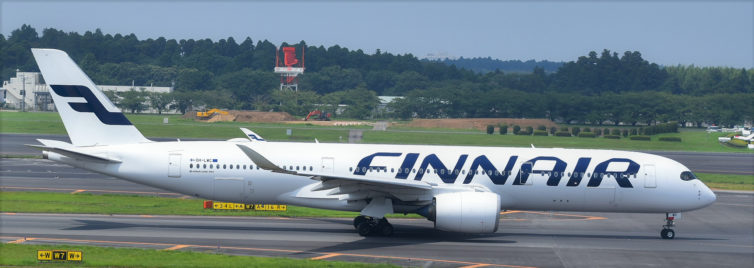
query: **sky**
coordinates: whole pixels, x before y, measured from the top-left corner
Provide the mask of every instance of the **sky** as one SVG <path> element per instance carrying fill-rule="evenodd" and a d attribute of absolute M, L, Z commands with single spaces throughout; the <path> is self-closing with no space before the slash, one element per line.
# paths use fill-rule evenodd
<path fill-rule="evenodd" d="M 266 39 L 276 44 L 306 41 L 308 45 L 341 46 L 372 54 L 377 50 L 399 54 L 410 53 L 422 59 L 430 53 L 444 53 L 457 57 L 490 57 L 505 60 L 530 60 L 571 61 L 592 51 L 607 49 L 621 54 L 626 51 L 639 51 L 645 59 L 663 65 L 729 66 L 739 68 L 754 68 L 754 1 L 428 1 L 118 1 L 16 1 L 0 0 L 0 32 L 7 37 L 24 23 L 33 26 L 40 34 L 45 27 L 82 33 L 100 28 L 106 34 L 135 34 L 140 39 L 163 37 L 170 39 L 207 38 L 214 40 L 232 37 L 239 43 L 249 36 L 255 41 Z"/>

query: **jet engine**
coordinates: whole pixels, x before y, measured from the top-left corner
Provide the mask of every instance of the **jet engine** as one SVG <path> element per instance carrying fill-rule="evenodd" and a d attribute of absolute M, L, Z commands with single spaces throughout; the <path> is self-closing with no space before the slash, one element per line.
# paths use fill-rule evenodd
<path fill-rule="evenodd" d="M 436 195 L 433 200 L 433 204 L 429 208 L 427 218 L 435 222 L 435 228 L 446 231 L 469 233 L 496 233 L 499 220 L 500 204 L 501 200 L 499 195 L 491 192 L 456 192 Z"/>

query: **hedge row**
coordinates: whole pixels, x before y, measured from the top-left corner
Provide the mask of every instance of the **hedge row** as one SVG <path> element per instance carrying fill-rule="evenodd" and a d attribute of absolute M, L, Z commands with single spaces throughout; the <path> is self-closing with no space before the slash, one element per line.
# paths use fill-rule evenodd
<path fill-rule="evenodd" d="M 555 136 L 562 137 L 571 137 L 571 134 L 569 132 L 565 131 L 566 132 L 562 131 L 559 131 L 555 133 Z"/>
<path fill-rule="evenodd" d="M 548 132 L 545 130 L 535 130 L 533 134 L 535 136 L 548 136 Z"/>
<path fill-rule="evenodd" d="M 590 132 L 582 132 L 578 134 L 578 137 L 582 137 L 593 138 L 597 136 L 594 133 Z"/>
<path fill-rule="evenodd" d="M 641 136 L 636 135 L 638 136 L 630 136 L 630 139 L 633 140 L 645 141 L 649 141 L 652 139 L 648 136 L 639 135 Z"/>
<path fill-rule="evenodd" d="M 620 136 L 618 135 L 605 135 L 604 138 L 609 139 L 620 139 Z"/>
<path fill-rule="evenodd" d="M 679 137 L 661 137 L 660 136 L 659 141 L 678 142 L 680 142 L 683 140 Z"/>

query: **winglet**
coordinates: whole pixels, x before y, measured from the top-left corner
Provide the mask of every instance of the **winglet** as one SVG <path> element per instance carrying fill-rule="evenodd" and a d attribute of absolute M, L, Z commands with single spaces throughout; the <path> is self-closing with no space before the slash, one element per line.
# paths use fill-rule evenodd
<path fill-rule="evenodd" d="M 252 142 L 255 141 L 265 142 L 265 141 L 262 137 L 250 130 L 246 128 L 240 128 L 241 130 Z"/>
<path fill-rule="evenodd" d="M 276 165 L 254 150 L 244 145 L 240 144 L 236 144 L 254 163 L 262 169 L 271 171 L 273 172 L 291 174 L 298 174 L 293 171 L 289 171 L 281 168 Z"/>

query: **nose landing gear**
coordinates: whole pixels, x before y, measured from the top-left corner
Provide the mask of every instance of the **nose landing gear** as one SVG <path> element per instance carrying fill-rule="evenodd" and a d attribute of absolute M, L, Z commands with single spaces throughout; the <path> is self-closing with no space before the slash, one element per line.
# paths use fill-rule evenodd
<path fill-rule="evenodd" d="M 673 229 L 671 229 L 675 226 L 673 221 L 677 218 L 676 217 L 680 218 L 680 213 L 666 213 L 666 223 L 667 224 L 663 225 L 663 229 L 661 232 L 661 237 L 664 239 L 672 239 L 675 237 L 675 233 Z"/>
<path fill-rule="evenodd" d="M 366 236 L 389 236 L 393 234 L 393 229 L 392 225 L 388 222 L 386 218 L 376 219 L 376 218 L 360 215 L 355 218 L 353 224 L 360 236 Z"/>

